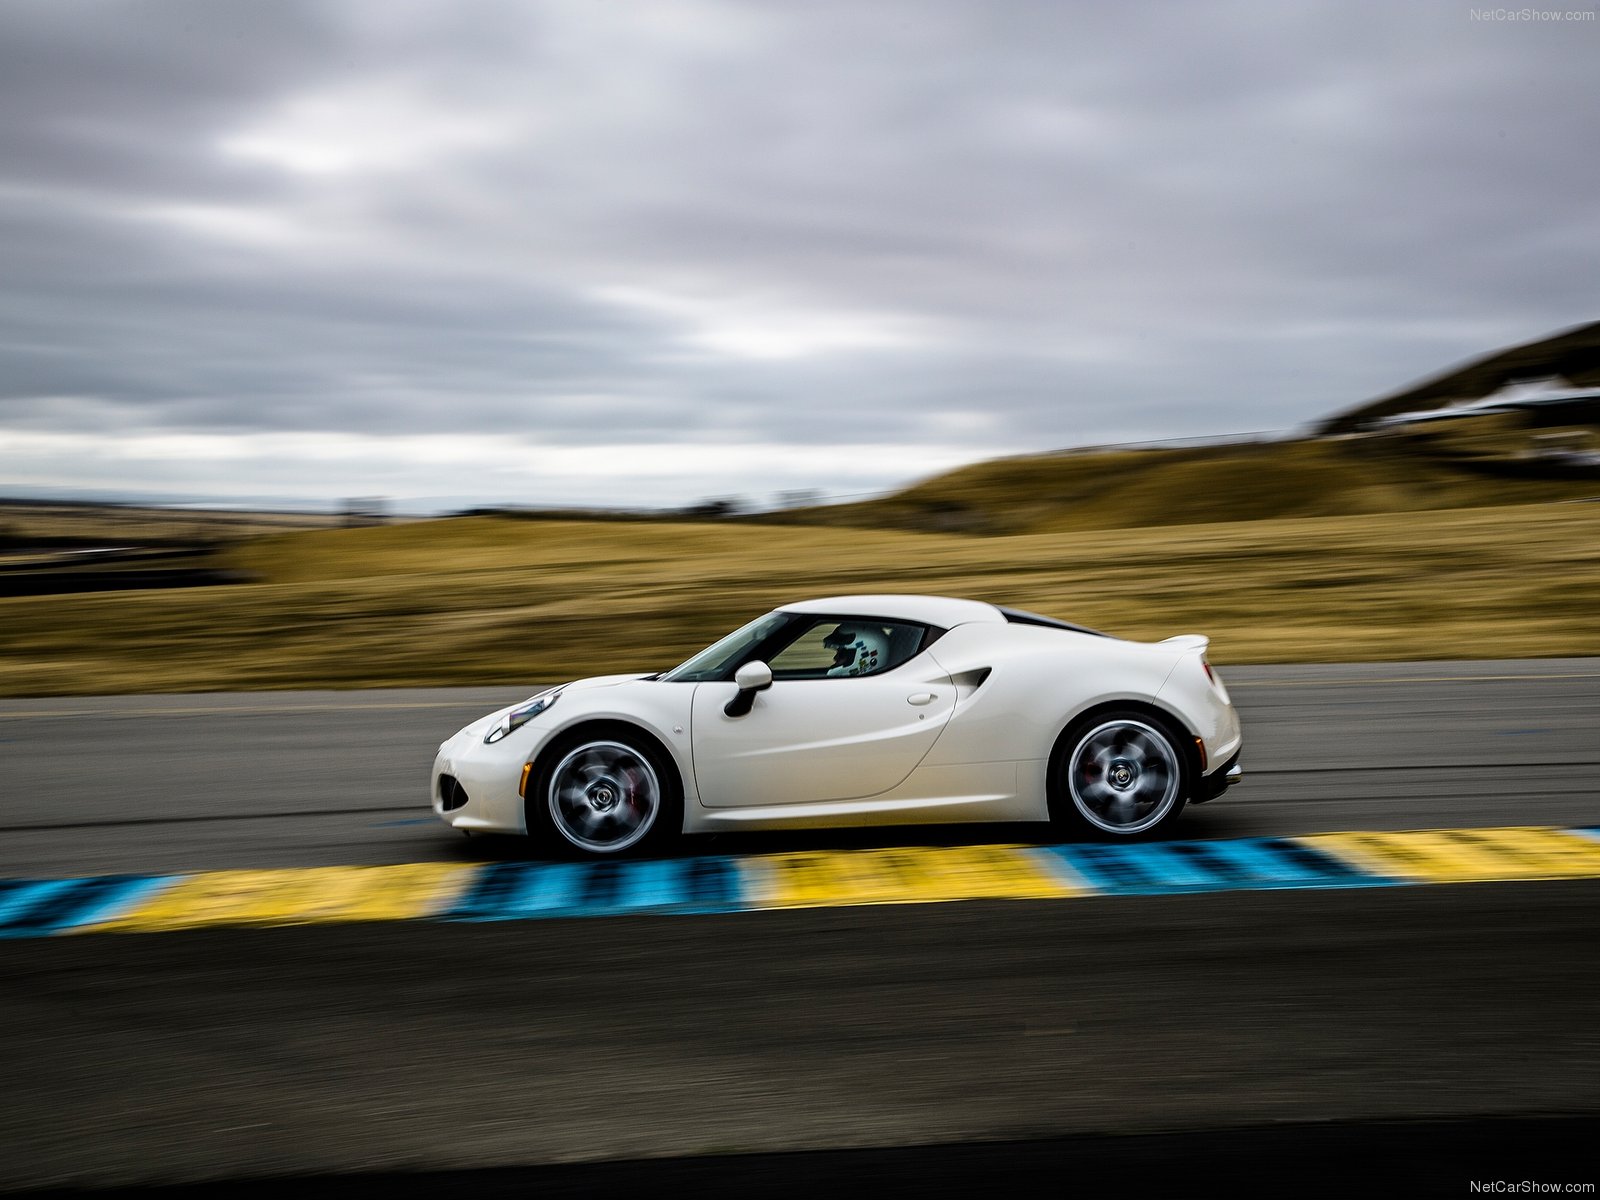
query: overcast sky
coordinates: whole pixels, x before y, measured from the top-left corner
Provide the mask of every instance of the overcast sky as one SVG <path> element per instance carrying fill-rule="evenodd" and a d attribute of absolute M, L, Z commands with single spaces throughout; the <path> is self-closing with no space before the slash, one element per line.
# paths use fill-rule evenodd
<path fill-rule="evenodd" d="M 1450 2 L 1176 3 L 578 0 L 566 3 L 0 0 L 0 495 L 86 492 L 311 503 L 370 493 L 422 508 L 479 502 L 651 505 L 815 487 L 835 494 L 877 491 L 973 458 L 1086 444 L 1289 428 L 1495 347 L 1600 317 L 1600 27 L 1590 2 L 1562 21 Z"/>

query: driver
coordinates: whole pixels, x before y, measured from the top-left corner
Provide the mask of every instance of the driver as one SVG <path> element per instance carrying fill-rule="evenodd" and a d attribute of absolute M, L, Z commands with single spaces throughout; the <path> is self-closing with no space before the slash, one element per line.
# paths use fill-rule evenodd
<path fill-rule="evenodd" d="M 828 677 L 857 676 L 870 674 L 882 668 L 888 659 L 888 638 L 882 631 L 868 627 L 842 624 L 824 638 L 823 645 L 835 651 L 833 664 L 827 672 Z"/>

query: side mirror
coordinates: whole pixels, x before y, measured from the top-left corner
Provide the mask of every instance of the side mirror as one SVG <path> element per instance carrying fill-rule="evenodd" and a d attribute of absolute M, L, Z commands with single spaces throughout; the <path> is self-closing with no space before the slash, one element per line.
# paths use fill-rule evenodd
<path fill-rule="evenodd" d="M 773 680 L 771 668 L 765 662 L 753 661 L 744 664 L 737 669 L 734 680 L 739 690 L 724 707 L 724 714 L 729 717 L 742 717 L 751 711 L 756 693 L 771 687 Z"/>

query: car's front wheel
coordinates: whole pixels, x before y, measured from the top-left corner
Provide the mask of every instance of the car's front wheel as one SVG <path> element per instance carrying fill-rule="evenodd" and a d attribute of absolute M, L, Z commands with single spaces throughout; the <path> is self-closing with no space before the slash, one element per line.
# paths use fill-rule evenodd
<path fill-rule="evenodd" d="M 557 746 L 543 756 L 547 765 L 538 775 L 539 785 L 528 795 L 528 828 L 554 849 L 602 857 L 654 848 L 680 831 L 681 811 L 676 775 L 658 752 L 637 734 L 607 728 L 582 735 Z"/>
<path fill-rule="evenodd" d="M 1064 735 L 1051 762 L 1051 814 L 1062 822 L 1101 837 L 1125 838 L 1158 833 L 1175 821 L 1186 799 L 1187 767 L 1177 741 L 1164 722 L 1139 711 L 1099 713 L 1079 723 Z"/>

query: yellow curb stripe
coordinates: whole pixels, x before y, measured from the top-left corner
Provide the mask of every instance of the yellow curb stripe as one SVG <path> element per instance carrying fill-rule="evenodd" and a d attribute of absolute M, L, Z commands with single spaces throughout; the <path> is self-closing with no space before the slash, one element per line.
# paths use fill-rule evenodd
<path fill-rule="evenodd" d="M 213 926 L 284 925 L 333 922 L 402 920 L 426 917 L 450 908 L 479 871 L 474 865 L 423 863 L 390 866 L 228 871 L 209 872 L 183 878 L 145 904 L 110 921 L 87 928 L 98 930 L 150 932 Z"/>
<path fill-rule="evenodd" d="M 1600 877 L 1600 843 L 1563 830 L 1543 827 L 1515 827 L 1507 828 L 1432 830 L 1388 833 L 1345 833 L 1310 835 L 1295 839 L 1342 859 L 1358 869 L 1392 877 L 1434 883 Z"/>
<path fill-rule="evenodd" d="M 907 903 L 926 903 L 981 899 L 1044 899 L 1068 897 L 1085 892 L 1046 871 L 1022 848 L 1002 846 L 926 847 L 847 851 L 813 851 L 759 856 L 746 876 L 746 904 L 759 908 L 788 908 Z"/>

